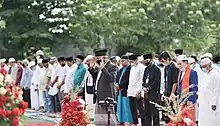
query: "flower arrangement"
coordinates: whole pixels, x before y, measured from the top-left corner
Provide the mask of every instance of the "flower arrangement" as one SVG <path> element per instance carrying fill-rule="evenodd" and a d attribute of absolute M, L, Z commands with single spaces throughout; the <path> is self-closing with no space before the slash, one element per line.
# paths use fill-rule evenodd
<path fill-rule="evenodd" d="M 23 93 L 21 89 L 14 84 L 13 81 L 10 85 L 9 83 L 4 81 L 0 81 L 0 124 L 3 126 L 25 126 L 25 118 L 24 113 L 28 106 L 28 104 L 27 103 L 23 101 L 22 93 Z"/>
<path fill-rule="evenodd" d="M 163 106 L 153 102 L 150 102 L 150 103 L 155 105 L 158 109 L 164 111 L 164 114 L 170 118 L 170 123 L 169 121 L 168 126 L 192 126 L 193 122 L 192 121 L 192 115 L 188 111 L 193 109 L 193 105 L 187 106 L 186 104 L 188 100 L 188 99 L 192 94 L 193 96 L 193 92 L 186 92 L 187 89 L 183 91 L 181 96 L 175 96 L 167 97 L 163 97 L 163 101 L 165 102 L 165 105 Z"/>
<path fill-rule="evenodd" d="M 88 126 L 86 125 L 90 124 L 90 120 L 88 114 L 88 112 L 84 110 L 85 106 L 84 100 L 77 96 L 78 93 L 76 93 L 74 94 L 72 90 L 68 95 L 65 96 L 62 102 L 62 110 L 63 110 L 61 114 L 61 119 L 58 125 L 56 126 Z M 76 89 L 75 92 L 77 92 Z"/>

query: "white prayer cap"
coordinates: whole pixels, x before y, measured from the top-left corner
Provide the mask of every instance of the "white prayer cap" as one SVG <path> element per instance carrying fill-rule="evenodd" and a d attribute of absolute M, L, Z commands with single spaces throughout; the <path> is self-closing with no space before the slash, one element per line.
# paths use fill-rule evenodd
<path fill-rule="evenodd" d="M 138 61 L 143 61 L 144 60 L 143 55 L 138 57 Z"/>
<path fill-rule="evenodd" d="M 27 65 L 30 67 L 35 66 L 35 62 L 33 61 L 32 61 Z"/>
<path fill-rule="evenodd" d="M 22 63 L 28 65 L 29 63 L 30 62 L 26 59 L 25 59 L 21 62 L 24 62 Z"/>
<path fill-rule="evenodd" d="M 42 63 L 43 59 L 38 59 L 37 61 L 37 65 L 38 64 Z"/>
<path fill-rule="evenodd" d="M 16 60 L 12 57 L 10 58 L 9 59 L 9 63 L 14 62 L 16 62 Z"/>
<path fill-rule="evenodd" d="M 210 58 L 205 58 L 201 60 L 200 65 L 203 66 L 211 63 L 212 61 L 211 62 Z"/>
<path fill-rule="evenodd" d="M 93 55 L 89 55 L 85 58 L 87 59 L 91 59 L 95 57 Z"/>
<path fill-rule="evenodd" d="M 51 62 L 57 61 L 57 58 L 55 57 L 51 57 L 50 59 L 50 63 Z"/>
<path fill-rule="evenodd" d="M 188 57 L 188 62 L 189 64 L 197 62 L 195 60 L 195 59 L 190 57 L 189 59 Z"/>
<path fill-rule="evenodd" d="M 133 55 L 133 53 L 127 52 L 126 55 L 128 56 Z"/>
<path fill-rule="evenodd" d="M 115 57 L 116 61 L 120 61 L 122 59 L 118 56 Z"/>
<path fill-rule="evenodd" d="M 7 59 L 3 58 L 1 60 L 0 58 L 0 63 L 3 63 L 7 61 L 5 60 Z"/>
<path fill-rule="evenodd" d="M 177 56 L 176 60 L 179 61 L 187 61 L 188 60 L 186 55 L 180 55 L 178 56 Z"/>
<path fill-rule="evenodd" d="M 42 50 L 38 50 L 36 53 L 36 56 L 43 55 L 44 55 L 43 51 Z"/>
<path fill-rule="evenodd" d="M 213 57 L 211 53 L 206 53 L 202 55 L 201 59 L 206 58 L 211 58 L 212 60 Z"/>

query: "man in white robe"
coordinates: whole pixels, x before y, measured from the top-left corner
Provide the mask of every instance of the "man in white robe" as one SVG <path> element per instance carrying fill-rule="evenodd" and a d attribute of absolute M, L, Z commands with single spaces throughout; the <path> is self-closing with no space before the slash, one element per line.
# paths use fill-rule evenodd
<path fill-rule="evenodd" d="M 43 97 L 41 91 L 39 91 L 39 86 L 42 81 L 44 74 L 45 71 L 44 70 L 42 62 L 43 59 L 38 59 L 37 61 L 37 65 L 32 78 L 31 93 L 31 105 L 32 109 L 38 110 L 41 105 L 42 108 L 44 104 L 43 101 Z"/>
<path fill-rule="evenodd" d="M 202 97 L 199 100 L 199 118 L 198 125 L 201 126 L 218 126 L 220 123 L 220 74 L 213 68 L 213 64 L 211 60 L 209 58 L 205 58 L 201 60 L 201 65 L 204 71 L 206 71 L 207 75 L 207 83 L 205 83 L 201 86 L 200 91 L 200 96 L 198 97 Z"/>

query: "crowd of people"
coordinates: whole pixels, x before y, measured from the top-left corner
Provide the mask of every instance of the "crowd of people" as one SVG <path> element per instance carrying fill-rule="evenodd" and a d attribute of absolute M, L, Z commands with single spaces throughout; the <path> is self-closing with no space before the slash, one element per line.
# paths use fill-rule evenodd
<path fill-rule="evenodd" d="M 110 114 L 110 125 L 136 125 L 140 124 L 143 126 L 159 126 L 161 120 L 169 123 L 169 119 L 164 113 L 160 119 L 159 109 L 149 102 L 154 102 L 159 104 L 163 104 L 163 97 L 181 96 L 182 91 L 190 87 L 188 91 L 193 93 L 188 99 L 185 105 L 190 105 L 195 108 L 189 111 L 193 118 L 193 126 L 197 124 L 200 126 L 218 126 L 220 115 L 220 106 L 219 108 L 220 99 L 219 95 L 220 89 L 220 56 L 213 57 L 211 53 L 206 53 L 200 56 L 198 61 L 196 56 L 187 57 L 182 49 L 175 50 L 175 57 L 172 58 L 168 52 L 163 52 L 156 57 L 151 54 L 137 55 L 128 53 L 120 57 L 118 56 L 108 57 L 106 48 L 94 51 L 95 55 L 89 55 L 85 57 L 81 55 L 66 57 L 45 57 L 43 51 L 37 50 L 35 59 L 31 61 L 26 59 L 22 60 L 15 60 L 14 58 L 4 59 L 0 59 L 0 70 L 3 75 L 8 74 L 14 80 L 16 85 L 22 87 L 23 93 L 23 99 L 27 102 L 29 108 L 49 114 L 54 113 L 59 113 L 62 111 L 61 104 L 62 99 L 72 91 L 77 91 L 77 94 L 84 99 L 86 107 L 90 114 L 90 118 L 93 119 L 96 125 L 107 125 L 108 121 L 108 112 L 103 104 L 106 98 L 111 98 L 117 102 L 116 106 L 111 107 Z"/>

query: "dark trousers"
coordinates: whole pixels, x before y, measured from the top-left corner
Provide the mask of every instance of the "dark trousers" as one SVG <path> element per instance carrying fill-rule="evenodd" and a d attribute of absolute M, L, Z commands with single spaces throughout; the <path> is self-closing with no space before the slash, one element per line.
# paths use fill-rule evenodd
<path fill-rule="evenodd" d="M 149 103 L 149 100 L 148 99 L 144 99 L 145 113 L 146 124 L 145 125 L 147 126 L 159 126 L 159 112 L 157 108 L 153 104 Z M 152 125 L 152 121 L 153 121 L 153 125 Z"/>
<path fill-rule="evenodd" d="M 57 94 L 53 96 L 49 95 L 51 100 L 52 112 L 57 113 L 57 112 L 61 112 L 61 105 L 58 93 Z"/>
<path fill-rule="evenodd" d="M 23 87 L 22 89 L 23 93 L 23 100 L 28 103 L 28 108 L 31 108 L 31 102 L 30 93 L 30 89 L 26 89 L 26 91 Z"/>
<path fill-rule="evenodd" d="M 169 117 L 164 114 L 164 111 L 162 111 L 162 119 L 160 120 L 164 121 L 166 121 L 164 122 L 168 124 L 170 121 Z M 165 101 L 163 101 L 161 100 L 160 103 L 160 105 L 164 106 L 165 105 Z M 162 93 L 160 96 L 160 100 L 161 98 L 162 100 L 161 96 L 162 98 Z"/>
<path fill-rule="evenodd" d="M 142 126 L 145 126 L 146 121 L 145 123 L 144 112 L 143 100 L 141 97 L 138 101 L 136 98 L 137 97 L 129 97 L 131 112 L 133 120 L 133 124 L 138 124 L 138 112 L 136 111 L 140 111 L 139 112 L 141 119 Z"/>

